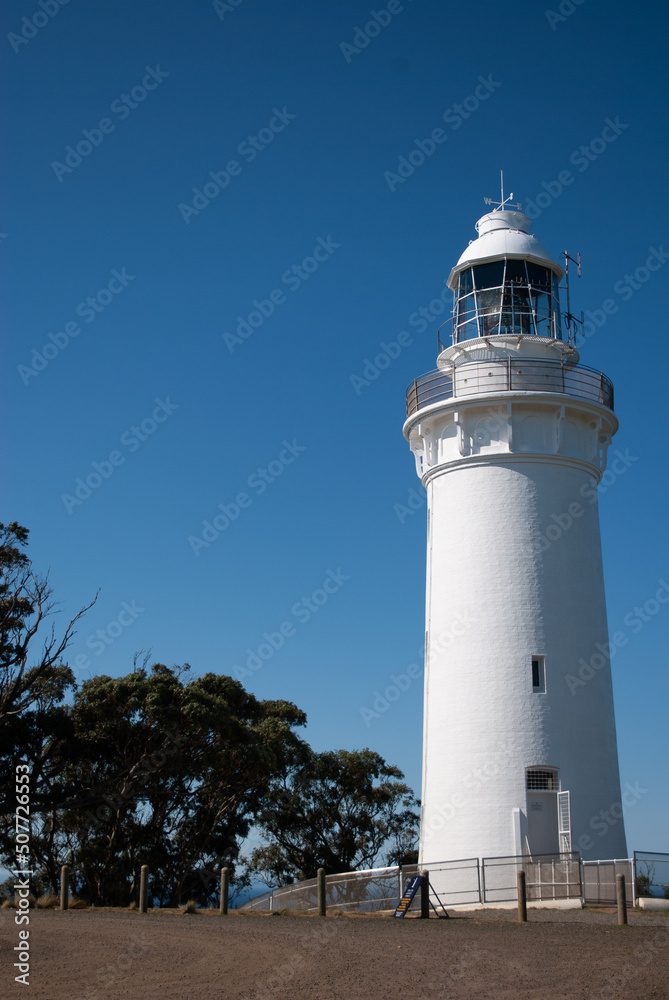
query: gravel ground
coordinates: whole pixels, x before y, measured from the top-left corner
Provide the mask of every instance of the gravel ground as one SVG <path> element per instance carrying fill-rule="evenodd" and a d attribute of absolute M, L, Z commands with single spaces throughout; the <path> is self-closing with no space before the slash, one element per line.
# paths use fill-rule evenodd
<path fill-rule="evenodd" d="M 30 911 L 30 986 L 24 995 L 14 977 L 12 950 L 19 940 L 12 910 L 0 910 L 0 997 L 28 996 L 38 1000 L 229 1000 L 348 1000 L 352 998 L 384 1000 L 392 996 L 425 1000 L 472 998 L 479 1000 L 600 1000 L 669 998 L 669 917 L 656 913 L 630 913 L 630 926 L 617 927 L 615 911 L 569 910 L 530 910 L 528 924 L 517 924 L 514 911 L 492 910 L 455 914 L 449 921 L 355 917 L 319 918 L 294 915 L 231 914 L 225 919 L 214 913 L 183 914 L 165 911 L 137 912 L 100 910 Z"/>

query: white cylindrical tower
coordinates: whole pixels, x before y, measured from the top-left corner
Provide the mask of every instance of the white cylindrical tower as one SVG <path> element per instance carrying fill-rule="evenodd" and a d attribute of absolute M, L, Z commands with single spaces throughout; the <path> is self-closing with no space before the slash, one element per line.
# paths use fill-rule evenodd
<path fill-rule="evenodd" d="M 627 858 L 620 792 L 597 498 L 608 447 L 617 428 L 611 382 L 600 372 L 580 365 L 577 350 L 563 336 L 557 288 L 564 272 L 530 233 L 529 217 L 502 207 L 478 220 L 478 238 L 463 252 L 448 281 L 455 294 L 452 345 L 440 350 L 437 370 L 414 381 L 408 391 L 405 429 L 428 500 L 424 745 L 420 865 L 458 859 L 579 851 L 585 859 Z"/>

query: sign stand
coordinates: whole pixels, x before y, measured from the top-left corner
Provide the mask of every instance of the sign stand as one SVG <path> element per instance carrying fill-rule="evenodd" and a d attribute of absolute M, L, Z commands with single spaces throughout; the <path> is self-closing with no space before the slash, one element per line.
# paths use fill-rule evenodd
<path fill-rule="evenodd" d="M 406 913 L 410 907 L 417 892 L 422 883 L 423 879 L 422 875 L 416 875 L 410 879 L 405 888 L 404 893 L 394 913 L 394 918 L 403 919 Z"/>
<path fill-rule="evenodd" d="M 417 875 L 409 880 L 405 888 L 404 893 L 394 913 L 394 918 L 403 919 L 411 906 L 417 892 L 423 881 L 423 876 Z M 432 890 L 437 899 L 442 907 L 443 913 L 440 914 L 430 899 L 430 903 L 438 919 L 448 919 L 449 917 L 438 895 Z"/>

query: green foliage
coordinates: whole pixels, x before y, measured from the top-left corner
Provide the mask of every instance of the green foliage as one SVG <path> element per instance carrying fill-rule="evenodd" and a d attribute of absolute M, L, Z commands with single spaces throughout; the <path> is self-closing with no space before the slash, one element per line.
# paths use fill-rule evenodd
<path fill-rule="evenodd" d="M 303 745 L 292 729 L 305 723 L 305 715 L 289 702 L 256 700 L 233 678 L 209 674 L 186 682 L 187 668 L 168 668 L 158 663 L 148 672 L 142 668 L 118 679 L 102 675 L 85 682 L 66 711 L 71 728 L 71 741 L 61 743 L 61 765 L 57 785 L 68 793 L 33 836 L 34 851 L 43 867 L 57 875 L 61 863 L 71 863 L 73 889 L 81 898 L 96 905 L 125 905 L 138 894 L 140 865 L 150 865 L 150 896 L 161 905 L 175 906 L 191 896 L 203 904 L 216 896 L 220 867 L 225 864 L 233 870 L 240 843 L 249 831 L 253 816 L 268 791 L 272 777 Z"/>
<path fill-rule="evenodd" d="M 398 768 L 388 765 L 380 755 L 368 749 L 360 751 L 310 752 L 302 762 L 285 773 L 283 780 L 274 786 L 259 817 L 259 824 L 269 843 L 253 851 L 249 871 L 270 884 L 283 884 L 296 880 L 315 877 L 320 866 L 329 874 L 373 867 L 383 850 L 388 851 L 391 859 L 402 858 L 412 850 L 417 834 L 418 815 L 414 810 L 418 804 Z"/>

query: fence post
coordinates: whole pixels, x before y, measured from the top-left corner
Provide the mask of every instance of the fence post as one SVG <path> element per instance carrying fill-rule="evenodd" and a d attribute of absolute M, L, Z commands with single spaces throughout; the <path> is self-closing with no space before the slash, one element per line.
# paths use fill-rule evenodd
<path fill-rule="evenodd" d="M 68 909 L 69 899 L 69 869 L 67 865 L 63 865 L 61 869 L 60 898 L 60 908 L 63 912 Z"/>
<path fill-rule="evenodd" d="M 147 913 L 148 888 L 148 873 L 149 869 L 148 865 L 142 865 L 140 871 L 139 909 L 139 913 Z"/>
<path fill-rule="evenodd" d="M 219 913 L 222 915 L 227 915 L 228 911 L 229 881 L 229 869 L 225 867 L 221 869 L 220 878 L 220 896 Z"/>
<path fill-rule="evenodd" d="M 526 878 L 525 871 L 521 869 L 517 873 L 517 889 L 518 911 L 518 922 L 527 922 L 527 906 L 526 883 Z"/>
<path fill-rule="evenodd" d="M 617 874 L 616 879 L 617 909 L 618 921 L 619 926 L 628 924 L 625 879 L 624 874 Z"/>
<path fill-rule="evenodd" d="M 422 880 L 420 890 L 421 888 L 421 919 L 429 919 L 429 893 L 430 889 L 429 880 L 429 872 L 425 870 L 421 872 Z"/>
<path fill-rule="evenodd" d="M 317 888 L 318 910 L 318 915 L 322 917 L 326 917 L 326 895 L 325 872 L 324 868 L 319 868 L 317 874 Z"/>

